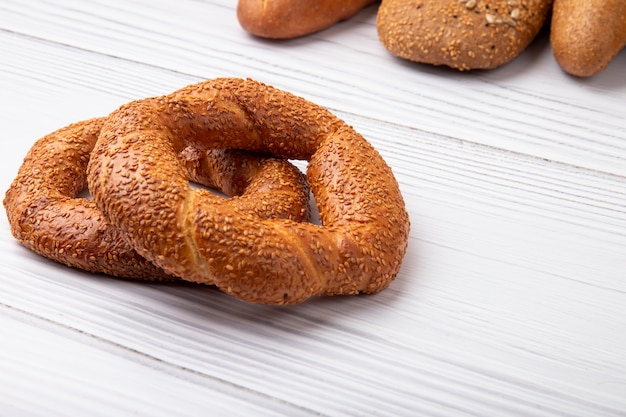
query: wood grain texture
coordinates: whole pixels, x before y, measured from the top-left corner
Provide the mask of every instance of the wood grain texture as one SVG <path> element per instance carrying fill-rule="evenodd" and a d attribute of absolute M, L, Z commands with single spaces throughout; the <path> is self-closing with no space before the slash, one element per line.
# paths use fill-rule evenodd
<path fill-rule="evenodd" d="M 291 91 L 328 107 L 371 141 L 393 169 L 405 197 L 412 222 L 409 249 L 400 274 L 391 287 L 376 296 L 325 298 L 286 308 L 248 305 L 207 287 L 135 283 L 71 270 L 30 253 L 12 239 L 5 216 L 0 216 L 0 415 L 187 415 L 460 416 L 626 416 L 626 140 L 626 54 L 620 54 L 602 74 L 583 81 L 565 75 L 554 61 L 544 32 L 519 59 L 495 71 L 462 73 L 404 62 L 390 56 L 378 42 L 375 27 L 376 4 L 365 9 L 352 19 L 310 37 L 277 43 L 252 38 L 237 26 L 234 0 L 104 2 L 6 0 L 0 3 L 0 80 L 3 145 L 0 185 L 6 191 L 30 145 L 39 137 L 73 121 L 103 115 L 129 100 L 170 92 L 189 83 L 219 76 L 251 77 Z"/>

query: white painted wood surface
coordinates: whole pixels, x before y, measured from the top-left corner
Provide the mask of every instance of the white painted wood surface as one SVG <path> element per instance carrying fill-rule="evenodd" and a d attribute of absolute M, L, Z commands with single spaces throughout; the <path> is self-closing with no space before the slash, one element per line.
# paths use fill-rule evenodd
<path fill-rule="evenodd" d="M 389 55 L 378 42 L 375 25 L 376 5 L 366 8 L 354 18 L 313 36 L 277 43 L 253 38 L 240 29 L 235 14 L 236 0 L 127 1 L 33 0 L 0 0 L 0 114 L 2 119 L 1 188 L 6 191 L 30 145 L 39 137 L 69 123 L 107 113 L 131 99 L 166 93 L 193 82 L 220 76 L 251 77 L 296 93 L 331 109 L 369 139 L 391 165 L 404 193 L 412 222 L 409 249 L 397 280 L 386 290 L 374 296 L 314 299 L 301 305 L 282 308 L 244 304 L 208 287 L 135 283 L 74 271 L 35 255 L 20 246 L 10 234 L 6 216 L 1 215 L 0 286 L 0 416 L 234 416 L 626 416 L 626 52 L 622 52 L 604 72 L 588 80 L 565 75 L 554 62 L 545 32 L 516 61 L 491 72 L 462 73 L 400 61 Z"/>

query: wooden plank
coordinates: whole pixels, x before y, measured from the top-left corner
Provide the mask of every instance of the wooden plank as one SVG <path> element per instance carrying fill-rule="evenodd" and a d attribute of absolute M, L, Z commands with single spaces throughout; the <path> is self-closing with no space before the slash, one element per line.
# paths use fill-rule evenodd
<path fill-rule="evenodd" d="M 12 0 L 5 5 L 6 30 L 94 52 L 202 78 L 221 76 L 249 76 L 295 92 L 338 111 L 353 112 L 417 129 L 602 171 L 625 175 L 623 129 L 625 88 L 620 69 L 625 64 L 623 53 L 601 78 L 579 81 L 566 75 L 556 66 L 544 36 L 512 64 L 491 72 L 459 73 L 415 65 L 393 59 L 378 43 L 375 32 L 375 6 L 368 8 L 356 19 L 345 22 L 336 28 L 311 37 L 281 43 L 253 40 L 239 28 L 231 2 L 188 2 L 183 5 L 161 2 L 146 9 L 144 3 L 131 3 L 124 6 L 95 3 L 88 8 L 78 0 L 62 2 L 61 8 L 53 2 L 41 1 L 28 5 Z M 340 81 L 348 74 L 349 82 Z"/>
<path fill-rule="evenodd" d="M 234 18 L 234 1 L 126 2 L 33 1 L 29 4 L 8 0 L 0 4 L 0 104 L 5 138 L 0 186 L 6 189 L 35 138 L 73 121 L 105 114 L 128 100 L 169 92 L 188 83 L 221 75 L 252 76 L 326 105 L 367 137 L 391 165 L 402 188 L 412 220 L 409 249 L 401 273 L 389 289 L 375 296 L 320 299 L 288 308 L 247 305 L 206 287 L 134 283 L 81 273 L 47 261 L 16 244 L 2 215 L 0 246 L 0 387 L 0 412 L 55 415 L 92 411 L 109 414 L 196 415 L 212 408 L 216 414 L 244 415 L 621 416 L 626 408 L 626 324 L 623 319 L 626 291 L 626 208 L 624 142 L 626 85 L 621 81 L 624 54 L 599 78 L 577 81 L 559 72 L 543 37 L 515 62 L 497 71 L 461 74 L 394 60 L 379 46 L 375 33 L 375 6 L 362 11 L 356 18 L 311 37 L 279 43 L 253 39 L 242 32 Z"/>

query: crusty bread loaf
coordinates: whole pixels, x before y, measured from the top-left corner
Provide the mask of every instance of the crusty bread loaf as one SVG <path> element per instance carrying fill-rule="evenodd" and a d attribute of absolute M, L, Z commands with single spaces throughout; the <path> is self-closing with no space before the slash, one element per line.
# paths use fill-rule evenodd
<path fill-rule="evenodd" d="M 254 35 L 265 38 L 284 39 L 293 38 L 316 32 L 326 28 L 342 20 L 348 19 L 365 6 L 377 0 L 239 0 L 237 7 L 237 15 L 242 28 Z"/>
<path fill-rule="evenodd" d="M 554 0 L 550 39 L 554 55 L 560 66 L 567 72 L 576 76 L 585 77 L 593 75 L 603 70 L 626 45 L 626 0 Z"/>
<path fill-rule="evenodd" d="M 393 55 L 416 62 L 447 66 L 461 70 L 480 69 L 493 69 L 508 62 L 520 54 L 536 36 L 546 21 L 553 0 L 383 0 L 378 12 L 377 21 L 378 36 L 383 44 Z"/>

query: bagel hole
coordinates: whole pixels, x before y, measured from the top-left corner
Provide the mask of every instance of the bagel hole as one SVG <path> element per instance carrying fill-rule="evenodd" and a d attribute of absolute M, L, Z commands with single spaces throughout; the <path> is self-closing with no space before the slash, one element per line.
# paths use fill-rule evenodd
<path fill-rule="evenodd" d="M 314 194 L 310 192 L 309 204 L 310 212 L 310 218 L 309 222 L 317 225 L 321 225 L 318 207 Z M 308 165 L 308 161 L 304 160 L 299 160 L 289 159 L 289 163 L 290 162 L 294 165 L 306 176 L 307 169 Z"/>
<path fill-rule="evenodd" d="M 315 224 L 320 225 L 321 223 L 318 209 L 314 194 L 310 191 L 310 197 L 309 201 L 310 209 L 310 214 L 311 214 L 309 222 Z M 229 196 L 214 188 L 205 186 L 189 180 L 189 185 L 191 189 L 203 189 L 208 191 L 217 196 L 225 199 L 229 199 Z M 88 198 L 91 198 L 90 194 Z"/>
<path fill-rule="evenodd" d="M 314 195 L 311 191 L 310 196 L 310 214 L 311 212 L 310 222 L 314 224 L 319 225 L 321 224 L 318 207 Z"/>
<path fill-rule="evenodd" d="M 92 196 L 88 188 L 86 186 L 84 189 L 79 192 L 76 196 L 76 198 L 81 198 L 89 200 L 93 199 L 92 198 Z"/>
<path fill-rule="evenodd" d="M 206 190 L 210 192 L 215 195 L 225 199 L 229 198 L 229 196 L 214 188 L 205 186 L 201 184 L 194 182 L 190 180 L 189 185 L 191 189 L 201 189 Z"/>
<path fill-rule="evenodd" d="M 309 204 L 310 212 L 310 217 L 309 222 L 317 225 L 321 225 L 321 221 L 317 204 L 314 194 L 310 192 Z M 221 198 L 228 199 L 229 197 L 228 195 L 212 187 L 209 187 L 190 180 L 188 182 L 191 189 L 204 189 Z M 307 161 L 299 160 L 289 160 L 289 162 L 293 163 L 298 169 L 306 175 Z"/>

